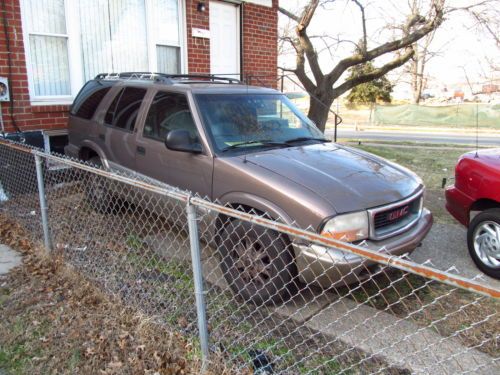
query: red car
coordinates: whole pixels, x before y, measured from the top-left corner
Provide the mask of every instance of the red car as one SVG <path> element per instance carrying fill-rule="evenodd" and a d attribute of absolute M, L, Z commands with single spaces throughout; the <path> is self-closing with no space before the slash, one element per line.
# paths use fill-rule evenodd
<path fill-rule="evenodd" d="M 455 184 L 446 189 L 446 208 L 459 222 L 468 227 L 467 238 L 469 252 L 477 267 L 490 276 L 500 279 L 500 148 L 469 152 L 461 156 L 455 170 Z M 470 212 L 479 212 L 471 221 Z"/>

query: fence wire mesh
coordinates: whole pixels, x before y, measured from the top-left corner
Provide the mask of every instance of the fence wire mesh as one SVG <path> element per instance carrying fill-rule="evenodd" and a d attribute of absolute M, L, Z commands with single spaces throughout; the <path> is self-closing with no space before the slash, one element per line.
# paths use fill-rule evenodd
<path fill-rule="evenodd" d="M 157 181 L 105 171 L 102 167 L 50 155 L 19 145 L 0 142 L 0 212 L 15 219 L 30 231 L 33 240 L 42 243 L 44 239 L 34 153 L 40 157 L 52 250 L 107 292 L 164 324 L 165 329 L 178 331 L 193 342 L 208 367 L 218 366 L 228 373 L 252 374 L 492 374 L 500 372 L 498 289 L 409 262 L 402 257 L 382 257 L 378 263 L 369 252 L 364 255 L 362 247 L 319 238 L 316 233 L 272 220 L 271 215 L 241 206 L 227 207 L 167 186 Z M 202 269 L 193 266 L 187 206 L 195 208 Z M 192 272 L 202 273 L 204 283 L 203 290 L 197 290 Z M 203 351 L 203 330 L 208 331 L 208 353 Z M 205 303 L 196 307 L 197 294 Z M 200 314 L 206 315 L 207 323 L 199 322 Z M 332 262 L 331 252 L 337 253 L 337 262 Z M 316 252 L 306 252 L 315 246 Z"/>

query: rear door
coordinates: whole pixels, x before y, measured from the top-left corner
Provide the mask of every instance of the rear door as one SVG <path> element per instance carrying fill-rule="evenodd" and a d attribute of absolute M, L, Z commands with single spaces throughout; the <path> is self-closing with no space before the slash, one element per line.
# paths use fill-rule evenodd
<path fill-rule="evenodd" d="M 99 135 L 105 145 L 104 150 L 108 159 L 111 169 L 123 170 L 128 172 L 135 170 L 136 164 L 135 160 L 137 147 L 136 144 L 136 124 L 147 90 L 140 87 L 123 87 L 117 94 L 111 103 L 104 117 L 104 122 L 103 133 Z"/>
<path fill-rule="evenodd" d="M 153 97 L 142 127 L 140 128 L 137 138 L 137 148 L 144 151 L 136 154 L 136 167 L 138 172 L 176 187 L 194 192 L 204 196 L 211 196 L 213 164 L 212 158 L 205 148 L 203 153 L 199 154 L 169 150 L 165 145 L 165 140 L 169 130 L 182 129 L 188 130 L 193 140 L 200 142 L 199 130 L 194 122 L 187 95 L 183 93 L 163 91 L 157 91 Z"/>

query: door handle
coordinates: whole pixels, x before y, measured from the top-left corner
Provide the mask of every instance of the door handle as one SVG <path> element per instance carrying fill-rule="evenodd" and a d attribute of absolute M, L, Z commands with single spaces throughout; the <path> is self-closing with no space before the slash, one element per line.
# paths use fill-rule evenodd
<path fill-rule="evenodd" d="M 146 151 L 146 149 L 145 148 L 141 146 L 137 146 L 136 149 L 138 154 L 143 155 L 145 155 Z"/>
<path fill-rule="evenodd" d="M 105 139 L 105 135 L 101 133 L 98 135 L 99 139 L 101 139 L 103 142 Z"/>

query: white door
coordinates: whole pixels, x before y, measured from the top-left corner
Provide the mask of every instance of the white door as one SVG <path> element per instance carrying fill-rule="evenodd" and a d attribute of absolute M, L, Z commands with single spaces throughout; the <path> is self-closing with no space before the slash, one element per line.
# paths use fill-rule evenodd
<path fill-rule="evenodd" d="M 210 17 L 210 48 L 211 70 L 211 74 L 230 75 L 235 78 L 239 78 L 240 68 L 240 34 L 239 7 L 234 4 L 217 1 L 210 1 L 209 11 Z"/>

